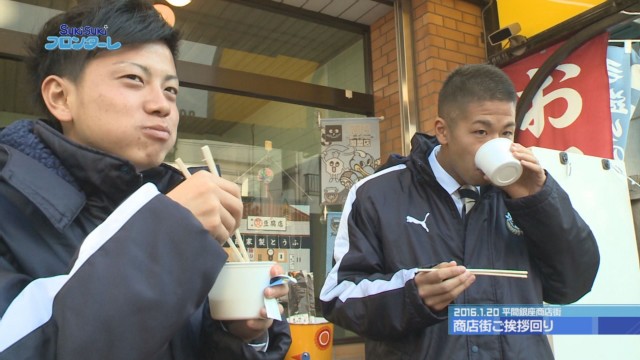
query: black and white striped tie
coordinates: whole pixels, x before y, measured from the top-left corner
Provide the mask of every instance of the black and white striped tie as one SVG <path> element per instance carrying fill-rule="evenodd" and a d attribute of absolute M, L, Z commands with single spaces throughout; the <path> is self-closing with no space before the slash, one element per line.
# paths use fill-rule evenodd
<path fill-rule="evenodd" d="M 479 197 L 479 195 L 476 187 L 472 185 L 463 185 L 458 189 L 458 193 L 463 204 L 462 209 L 462 217 L 464 218 L 466 214 L 470 211 Z"/>

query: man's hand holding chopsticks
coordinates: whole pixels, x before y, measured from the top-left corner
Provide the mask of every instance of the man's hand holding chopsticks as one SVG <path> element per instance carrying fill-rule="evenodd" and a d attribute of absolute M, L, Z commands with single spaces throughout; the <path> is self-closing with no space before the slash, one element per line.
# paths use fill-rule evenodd
<path fill-rule="evenodd" d="M 215 239 L 222 244 L 226 241 L 239 225 L 243 210 L 240 189 L 236 184 L 223 178 L 206 171 L 198 171 L 167 194 L 168 197 L 190 210 Z"/>
<path fill-rule="evenodd" d="M 475 275 L 466 270 L 465 266 L 458 266 L 455 261 L 444 263 L 435 266 L 439 271 L 425 272 L 418 272 L 414 279 L 418 290 L 419 295 L 423 300 L 424 304 L 429 307 L 432 311 L 440 311 L 445 308 L 467 288 L 475 281 Z"/>

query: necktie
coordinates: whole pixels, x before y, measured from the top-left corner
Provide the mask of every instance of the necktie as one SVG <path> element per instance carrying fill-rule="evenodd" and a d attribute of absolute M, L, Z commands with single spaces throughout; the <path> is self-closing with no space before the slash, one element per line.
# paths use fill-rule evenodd
<path fill-rule="evenodd" d="M 478 192 L 476 187 L 471 185 L 463 185 L 458 189 L 458 193 L 463 203 L 462 212 L 462 216 L 469 212 L 474 205 L 479 196 Z"/>

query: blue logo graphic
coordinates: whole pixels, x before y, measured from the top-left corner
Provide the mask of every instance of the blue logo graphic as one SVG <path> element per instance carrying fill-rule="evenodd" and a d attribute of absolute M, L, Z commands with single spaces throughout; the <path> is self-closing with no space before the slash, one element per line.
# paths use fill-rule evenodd
<path fill-rule="evenodd" d="M 111 43 L 111 37 L 107 35 L 108 26 L 95 28 L 90 26 L 78 27 L 70 27 L 66 24 L 61 24 L 60 29 L 59 36 L 47 36 L 47 42 L 44 46 L 46 50 L 88 50 L 90 51 L 98 48 L 110 50 L 115 50 L 121 48 L 121 42 Z M 104 41 L 101 41 L 99 36 L 105 36 Z"/>

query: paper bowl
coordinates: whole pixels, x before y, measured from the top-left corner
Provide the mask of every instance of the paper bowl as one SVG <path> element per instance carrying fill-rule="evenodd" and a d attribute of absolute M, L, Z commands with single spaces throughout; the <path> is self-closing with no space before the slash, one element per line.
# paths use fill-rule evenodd
<path fill-rule="evenodd" d="M 275 263 L 271 261 L 254 261 L 252 262 L 229 262 L 224 265 L 213 286 L 208 295 L 210 310 L 211 315 L 213 319 L 222 320 L 240 320 L 260 318 L 260 309 L 265 306 L 264 299 L 264 289 L 269 286 L 270 280 L 270 269 Z"/>

